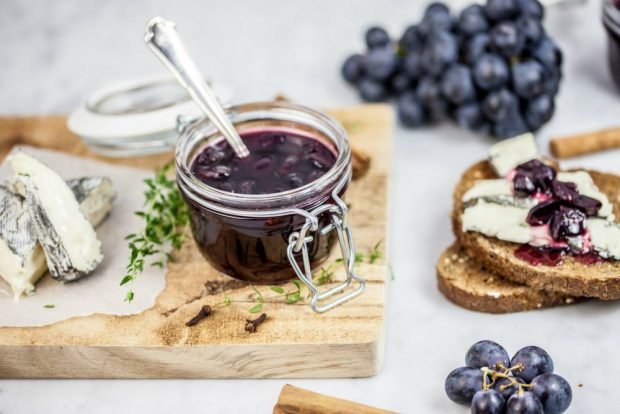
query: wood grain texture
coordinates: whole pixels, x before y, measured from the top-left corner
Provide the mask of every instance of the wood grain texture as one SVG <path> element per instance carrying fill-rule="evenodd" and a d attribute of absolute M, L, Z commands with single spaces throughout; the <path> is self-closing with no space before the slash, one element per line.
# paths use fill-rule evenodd
<path fill-rule="evenodd" d="M 73 318 L 43 327 L 24 328 L 0 327 L 0 378 L 236 378 L 363 377 L 375 375 L 381 368 L 384 351 L 385 284 L 388 271 L 385 260 L 357 265 L 357 271 L 369 281 L 363 295 L 325 314 L 316 314 L 302 301 L 294 305 L 286 305 L 267 287 L 259 287 L 266 300 L 264 310 L 269 316 L 253 335 L 244 331 L 245 319 L 256 316 L 248 313 L 255 300 L 253 290 L 218 272 L 208 265 L 190 237 L 168 268 L 165 287 L 153 307 L 139 314 L 127 316 L 97 314 Z M 382 253 L 386 252 L 387 203 L 392 144 L 392 112 L 388 106 L 372 105 L 329 111 L 347 130 L 353 146 L 372 156 L 370 168 L 363 178 L 352 183 L 347 192 L 347 200 L 351 206 L 350 221 L 358 251 L 367 252 L 380 240 Z M 151 168 L 161 165 L 171 158 L 171 153 L 137 159 L 111 159 L 93 154 L 65 128 L 65 117 L 0 119 L 0 156 L 4 156 L 16 144 L 26 144 L 51 148 L 115 163 Z M 214 307 L 213 314 L 190 328 L 185 325 L 206 303 Z M 226 296 L 234 301 L 229 307 L 217 306 Z M 338 255 L 335 250 L 327 263 L 334 262 Z M 336 265 L 337 277 L 343 277 L 342 269 Z M 282 286 L 292 290 L 293 284 Z"/>
<path fill-rule="evenodd" d="M 309 391 L 288 384 L 283 387 L 277 403 L 273 411 L 274 414 L 340 414 L 344 413 L 367 414 L 389 414 L 394 412 L 384 410 L 353 402 Z"/>

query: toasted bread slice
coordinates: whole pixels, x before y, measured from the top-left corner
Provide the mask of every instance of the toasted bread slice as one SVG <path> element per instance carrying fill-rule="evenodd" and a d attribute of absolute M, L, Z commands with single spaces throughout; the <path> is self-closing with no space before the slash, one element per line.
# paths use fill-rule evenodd
<path fill-rule="evenodd" d="M 520 245 L 503 241 L 474 232 L 462 232 L 461 217 L 463 210 L 462 196 L 479 179 L 498 178 L 487 161 L 482 161 L 467 169 L 454 191 L 454 209 L 452 215 L 453 229 L 460 243 L 471 257 L 475 257 L 478 262 L 493 273 L 501 275 L 508 280 L 530 286 L 537 290 L 557 292 L 576 297 L 584 296 L 608 300 L 620 300 L 620 261 L 611 261 L 590 265 L 582 264 L 567 254 L 562 264 L 554 267 L 544 266 L 534 266 L 516 257 L 514 252 Z M 620 217 L 620 177 L 610 174 L 588 171 L 599 189 L 608 196 L 616 217 Z"/>
<path fill-rule="evenodd" d="M 529 286 L 511 282 L 490 272 L 467 255 L 461 246 L 456 242 L 443 252 L 437 264 L 437 277 L 439 290 L 452 302 L 467 309 L 482 312 L 498 314 L 525 311 L 575 303 L 578 299 L 560 293 L 537 290 Z"/>

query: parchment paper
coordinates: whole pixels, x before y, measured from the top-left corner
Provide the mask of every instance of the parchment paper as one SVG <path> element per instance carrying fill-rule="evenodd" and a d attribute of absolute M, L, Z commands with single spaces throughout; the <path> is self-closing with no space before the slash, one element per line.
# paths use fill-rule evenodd
<path fill-rule="evenodd" d="M 138 313 L 152 306 L 156 297 L 165 285 L 165 270 L 157 267 L 147 266 L 134 285 L 135 297 L 131 305 L 123 300 L 127 287 L 118 286 L 128 262 L 129 251 L 124 237 L 128 234 L 140 231 L 142 227 L 140 219 L 132 213 L 142 208 L 144 200 L 143 194 L 144 186 L 142 180 L 151 175 L 149 171 L 113 165 L 73 156 L 64 153 L 30 147 L 19 147 L 25 152 L 37 158 L 56 171 L 65 179 L 87 176 L 106 176 L 110 178 L 117 193 L 117 197 L 109 216 L 96 230 L 103 247 L 104 260 L 91 274 L 78 281 L 65 284 L 55 281 L 47 274 L 37 283 L 35 295 L 22 297 L 18 302 L 14 302 L 10 286 L 0 278 L 0 326 L 41 326 L 76 316 L 81 316 L 97 313 L 122 315 Z M 5 161 L 0 168 L 0 182 L 4 182 L 12 174 L 9 166 Z M 46 309 L 45 305 L 54 305 Z"/>

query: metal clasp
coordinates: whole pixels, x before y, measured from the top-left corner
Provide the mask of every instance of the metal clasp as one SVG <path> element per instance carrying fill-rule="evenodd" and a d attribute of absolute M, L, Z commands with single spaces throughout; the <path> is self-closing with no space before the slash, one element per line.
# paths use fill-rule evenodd
<path fill-rule="evenodd" d="M 366 281 L 355 273 L 355 249 L 351 231 L 347 221 L 347 206 L 337 194 L 343 186 L 339 186 L 331 193 L 335 203 L 323 205 L 311 211 L 300 231 L 292 233 L 289 237 L 289 244 L 287 250 L 287 256 L 297 276 L 309 289 L 311 293 L 310 306 L 316 313 L 323 313 L 361 294 L 365 288 Z M 313 281 L 308 249 L 308 245 L 315 239 L 311 233 L 325 235 L 332 231 L 336 231 L 347 275 L 346 280 L 334 287 L 321 293 Z M 354 279 L 358 284 L 357 288 L 327 303 L 320 306 L 319 302 L 341 293 L 350 286 Z M 323 214 L 329 214 L 330 224 L 320 229 L 318 217 Z M 295 253 L 301 252 L 303 265 L 303 271 L 295 258 Z"/>

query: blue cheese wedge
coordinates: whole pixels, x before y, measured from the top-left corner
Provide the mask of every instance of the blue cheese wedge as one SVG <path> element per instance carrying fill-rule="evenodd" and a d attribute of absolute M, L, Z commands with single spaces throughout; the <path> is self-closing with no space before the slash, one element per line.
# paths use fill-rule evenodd
<path fill-rule="evenodd" d="M 519 165 L 528 161 L 539 158 L 539 152 L 533 134 L 527 133 L 516 137 L 502 141 L 492 146 L 489 152 L 490 157 L 489 161 L 498 176 L 503 177 Z"/>
<path fill-rule="evenodd" d="M 462 201 L 466 202 L 477 198 L 502 195 L 509 196 L 513 195 L 512 187 L 507 179 L 502 178 L 498 179 L 491 179 L 479 180 L 469 189 L 465 193 L 462 198 Z"/>
<path fill-rule="evenodd" d="M 490 237 L 495 237 L 501 240 L 517 243 L 526 243 L 530 242 L 531 236 L 530 228 L 526 221 L 529 209 L 525 208 L 492 202 L 482 199 L 478 199 L 475 204 L 471 205 L 464 210 L 462 217 L 462 230 L 478 232 Z"/>
<path fill-rule="evenodd" d="M 587 220 L 587 227 L 589 231 L 593 247 L 600 256 L 604 258 L 611 258 L 616 260 L 620 260 L 620 225 L 603 219 L 591 218 Z"/>
<path fill-rule="evenodd" d="M 44 253 L 34 234 L 32 223 L 25 199 L 22 195 L 26 189 L 19 188 L 19 184 L 12 182 L 8 188 L 0 185 L 0 276 L 6 280 L 11 287 L 16 301 L 22 295 L 29 295 L 34 292 L 36 282 L 48 271 Z M 93 226 L 98 226 L 110 212 L 116 195 L 111 182 L 108 178 L 96 177 L 79 178 L 66 181 L 80 205 L 81 210 Z"/>
<path fill-rule="evenodd" d="M 57 173 L 34 158 L 22 152 L 19 152 L 9 158 L 10 164 L 17 177 L 17 181 L 25 194 L 25 199 L 32 221 L 33 233 L 43 249 L 51 276 L 55 279 L 66 282 L 76 280 L 93 271 L 102 260 L 101 243 L 98 239 L 94 228 L 81 211 L 79 204 L 70 188 Z"/>

